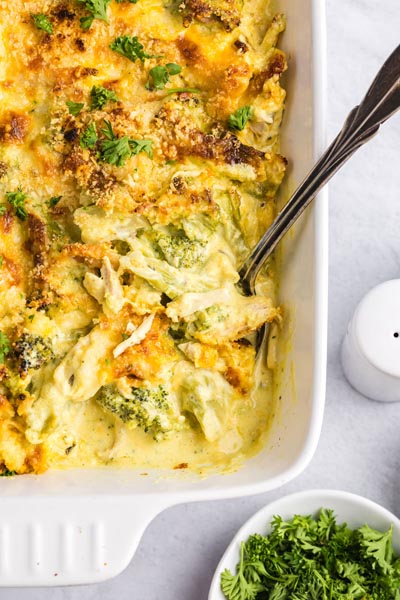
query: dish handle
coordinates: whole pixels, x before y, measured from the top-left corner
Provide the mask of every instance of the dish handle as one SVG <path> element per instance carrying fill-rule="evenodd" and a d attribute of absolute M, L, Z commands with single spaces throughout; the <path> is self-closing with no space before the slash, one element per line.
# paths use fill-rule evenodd
<path fill-rule="evenodd" d="M 0 498 L 0 586 L 52 586 L 97 583 L 118 575 L 128 565 L 134 554 L 144 531 L 153 518 L 167 506 L 160 503 L 160 499 L 153 496 L 98 496 L 56 496 L 6 497 Z"/>

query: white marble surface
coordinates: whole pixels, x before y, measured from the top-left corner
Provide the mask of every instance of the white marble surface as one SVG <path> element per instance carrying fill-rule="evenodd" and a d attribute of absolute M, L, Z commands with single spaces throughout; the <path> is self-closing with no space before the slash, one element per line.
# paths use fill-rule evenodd
<path fill-rule="evenodd" d="M 308 488 L 323 487 L 339 488 L 363 494 L 381 503 L 400 516 L 400 404 L 386 405 L 366 400 L 349 387 L 343 377 L 339 360 L 339 346 L 347 323 L 358 301 L 366 291 L 379 282 L 400 276 L 400 114 L 385 126 L 381 133 L 347 165 L 330 186 L 330 303 L 327 401 L 324 425 L 318 449 L 308 469 L 292 483 L 272 493 L 230 501 L 208 502 L 177 506 L 158 516 L 147 529 L 134 559 L 122 575 L 102 585 L 81 587 L 38 589 L 1 589 L 0 600 L 205 600 L 213 571 L 226 546 L 241 523 L 262 506 L 279 495 Z M 327 0 L 328 18 L 328 74 L 329 80 L 328 131 L 331 138 L 340 126 L 348 109 L 357 103 L 381 63 L 399 42 L 400 20 L 400 0 Z"/>

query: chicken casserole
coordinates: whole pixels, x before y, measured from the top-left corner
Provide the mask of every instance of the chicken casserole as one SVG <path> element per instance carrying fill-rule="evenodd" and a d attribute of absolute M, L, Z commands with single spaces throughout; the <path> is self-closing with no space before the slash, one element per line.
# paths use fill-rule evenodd
<path fill-rule="evenodd" d="M 239 266 L 274 217 L 276 192 L 284 176 L 286 161 L 278 152 L 278 136 L 285 96 L 278 80 L 286 67 L 285 55 L 275 46 L 285 25 L 283 15 L 273 15 L 268 0 L 170 0 L 73 0 L 61 2 L 17 1 L 11 4 L 1 1 L 0 122 L 0 467 L 3 473 L 39 472 L 52 468 L 107 465 L 204 469 L 233 467 L 262 446 L 271 414 L 271 375 L 255 363 L 255 352 L 247 337 L 266 322 L 279 322 L 280 314 L 275 302 L 273 261 L 261 276 L 258 295 L 247 299 L 237 287 Z"/>

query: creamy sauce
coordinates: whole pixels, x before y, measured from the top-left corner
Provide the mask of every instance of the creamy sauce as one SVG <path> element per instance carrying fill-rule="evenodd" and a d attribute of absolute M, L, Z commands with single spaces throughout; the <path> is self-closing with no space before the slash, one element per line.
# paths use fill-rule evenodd
<path fill-rule="evenodd" d="M 275 267 L 272 261 L 260 278 L 257 297 L 246 298 L 237 290 L 238 268 L 274 217 L 276 196 L 287 162 L 279 153 L 279 131 L 285 96 L 278 79 L 286 67 L 285 57 L 276 46 L 285 21 L 281 14 L 273 18 L 269 0 L 174 3 L 160 0 L 112 1 L 107 10 L 109 23 L 97 18 L 86 32 L 78 23 L 89 15 L 78 2 L 0 2 L 0 287 L 0 471 L 40 472 L 46 469 L 103 466 L 189 469 L 201 474 L 235 469 L 264 446 L 273 413 L 272 376 L 247 341 L 264 322 L 280 322 L 280 311 L 275 305 Z M 95 104 L 95 90 L 100 91 L 101 106 Z M 35 25 L 32 15 L 40 16 L 40 26 Z"/>

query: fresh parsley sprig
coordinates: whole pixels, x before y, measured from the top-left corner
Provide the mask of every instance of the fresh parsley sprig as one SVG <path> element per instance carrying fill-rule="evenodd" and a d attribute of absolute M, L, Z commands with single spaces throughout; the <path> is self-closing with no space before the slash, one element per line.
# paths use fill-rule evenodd
<path fill-rule="evenodd" d="M 245 554 L 245 544 L 242 542 L 240 550 L 240 560 L 237 566 L 236 574 L 234 577 L 227 568 L 221 575 L 221 588 L 227 599 L 234 600 L 254 600 L 258 592 L 264 590 L 259 581 L 255 581 L 247 580 L 245 574 L 245 562 L 244 558 Z"/>
<path fill-rule="evenodd" d="M 42 30 L 49 34 L 50 36 L 53 32 L 53 26 L 51 22 L 45 14 L 41 13 L 39 13 L 35 14 L 31 13 L 31 17 L 34 24 L 37 29 Z"/>
<path fill-rule="evenodd" d="M 75 116 L 79 115 L 82 110 L 84 107 L 84 103 L 79 103 L 71 101 L 66 101 L 66 104 L 68 108 L 68 110 L 71 115 Z"/>
<path fill-rule="evenodd" d="M 110 45 L 110 49 L 119 54 L 134 62 L 138 59 L 143 62 L 147 58 L 152 58 L 156 55 L 151 55 L 144 51 L 144 47 L 139 41 L 137 36 L 124 35 L 116 38 Z"/>
<path fill-rule="evenodd" d="M 271 521 L 272 531 L 267 537 L 256 533 L 241 544 L 240 559 L 234 575 L 227 568 L 221 575 L 221 589 L 228 600 L 307 600 L 341 600 L 345 599 L 360 600 L 397 600 L 400 596 L 400 559 L 394 554 L 392 542 L 392 527 L 386 532 L 377 531 L 366 525 L 352 531 L 346 524 L 338 525 L 332 510 L 321 509 L 318 517 L 296 515 L 288 522 L 277 516 Z"/>
<path fill-rule="evenodd" d="M 182 67 L 175 63 L 169 63 L 164 66 L 156 66 L 149 70 L 149 77 L 147 82 L 145 86 L 149 91 L 156 90 L 163 90 L 165 86 L 169 81 L 171 76 L 178 74 L 182 71 Z"/>
<path fill-rule="evenodd" d="M 97 131 L 96 124 L 92 122 L 87 127 L 83 132 L 80 137 L 80 146 L 85 149 L 85 148 L 94 149 L 98 140 L 98 136 Z"/>
<path fill-rule="evenodd" d="M 230 115 L 228 119 L 228 125 L 229 129 L 233 130 L 242 131 L 245 127 L 251 115 L 251 106 L 243 106 Z"/>
<path fill-rule="evenodd" d="M 91 103 L 91 109 L 94 110 L 98 109 L 102 109 L 104 105 L 108 102 L 117 102 L 118 98 L 115 92 L 106 88 L 102 86 L 93 86 L 90 93 Z"/>
<path fill-rule="evenodd" d="M 81 28 L 85 30 L 89 30 L 95 18 L 96 19 L 102 20 L 108 23 L 107 9 L 109 4 L 111 3 L 111 0 L 77 0 L 78 4 L 82 5 L 90 14 L 80 19 Z"/>
<path fill-rule="evenodd" d="M 101 142 L 100 147 L 100 158 L 106 163 L 120 167 L 124 165 L 127 159 L 144 151 L 152 159 L 152 141 L 148 139 L 132 139 L 127 136 L 118 137 L 114 134 L 111 123 L 105 119 L 104 123 L 105 127 L 101 129 L 101 131 L 106 139 Z"/>
<path fill-rule="evenodd" d="M 7 355 L 10 353 L 11 349 L 11 345 L 10 341 L 6 335 L 1 331 L 0 332 L 0 363 L 4 365 Z"/>
<path fill-rule="evenodd" d="M 20 187 L 16 192 L 6 192 L 6 197 L 9 203 L 14 207 L 16 215 L 20 220 L 25 221 L 27 217 L 27 212 L 25 208 L 25 200 L 27 196 Z"/>

